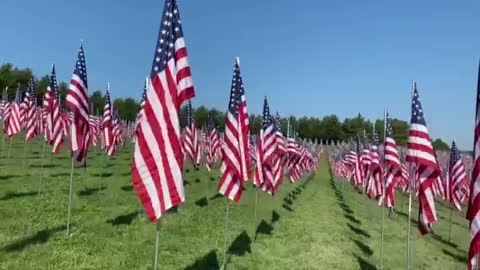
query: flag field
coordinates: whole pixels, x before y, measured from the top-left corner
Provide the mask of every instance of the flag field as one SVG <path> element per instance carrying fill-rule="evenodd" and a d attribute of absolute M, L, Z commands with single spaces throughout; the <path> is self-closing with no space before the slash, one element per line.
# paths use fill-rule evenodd
<path fill-rule="evenodd" d="M 0 157 L 0 269 L 152 269 L 155 237 L 155 227 L 150 224 L 131 185 L 132 146 L 120 147 L 118 155 L 104 162 L 105 155 L 96 148 L 90 150 L 86 168 L 75 166 L 72 217 L 72 236 L 65 236 L 71 160 L 65 150 L 56 157 L 45 151 L 45 165 L 42 171 L 42 142 L 38 137 L 28 144 L 24 163 L 24 136 L 14 136 L 9 158 L 7 159 L 9 141 L 5 140 Z M 260 191 L 258 201 L 256 225 L 254 220 L 255 188 L 248 181 L 240 203 L 230 205 L 227 269 L 374 269 L 380 260 L 381 209 L 364 195 L 354 192 L 352 186 L 330 177 L 325 153 L 317 172 L 291 185 L 286 179 L 274 198 Z M 198 172 L 187 162 L 185 177 L 186 201 L 178 209 L 178 214 L 172 211 L 161 218 L 160 251 L 160 269 L 218 269 L 222 265 L 226 199 L 217 193 L 220 172 L 217 165 L 209 174 L 203 166 Z M 412 210 L 412 269 L 465 269 L 468 249 L 468 225 L 464 213 L 452 212 L 451 242 L 449 241 L 450 211 L 442 202 L 436 201 L 439 221 L 433 225 L 433 234 L 422 237 L 417 229 L 418 202 L 414 200 Z M 396 209 L 392 216 L 385 218 L 385 269 L 405 269 L 406 258 L 407 197 L 397 192 Z M 38 194 L 41 172 L 43 176 L 42 192 Z"/>

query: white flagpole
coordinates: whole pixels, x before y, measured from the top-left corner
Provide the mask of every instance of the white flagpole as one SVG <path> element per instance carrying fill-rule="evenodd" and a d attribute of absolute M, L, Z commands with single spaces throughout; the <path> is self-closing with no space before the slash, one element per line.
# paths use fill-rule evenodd
<path fill-rule="evenodd" d="M 43 145 L 42 152 L 42 165 L 40 174 L 39 189 L 38 193 L 40 194 L 42 191 L 42 187 L 43 173 L 45 172 L 43 172 L 45 160 L 44 159 L 46 144 L 46 140 L 45 140 Z"/>
<path fill-rule="evenodd" d="M 382 187 L 382 194 L 383 198 L 382 203 L 382 213 L 381 234 L 381 245 L 380 264 L 380 268 L 378 269 L 384 269 L 384 222 L 385 216 L 386 198 L 386 186 L 385 179 L 384 179 Z M 386 138 L 387 114 L 387 110 L 385 107 L 384 116 L 384 144 L 383 165 L 383 169 L 384 173 L 386 172 L 385 153 Z"/>
<path fill-rule="evenodd" d="M 226 218 L 225 227 L 224 244 L 223 264 L 221 268 L 221 269 L 225 269 L 227 260 L 226 261 L 227 250 L 227 246 L 228 230 L 229 212 L 229 205 L 230 203 L 228 198 L 226 198 Z"/>
<path fill-rule="evenodd" d="M 156 270 L 158 269 L 158 265 L 159 249 L 160 231 L 160 220 L 158 219 L 156 223 L 156 236 L 155 249 L 154 266 L 154 270 Z"/>
<path fill-rule="evenodd" d="M 256 191 L 255 201 L 254 214 L 254 222 L 252 238 L 253 240 L 253 244 L 255 241 L 256 228 L 257 218 L 257 205 L 258 201 L 259 189 L 261 187 L 256 187 L 257 190 Z"/>
<path fill-rule="evenodd" d="M 408 209 L 407 230 L 407 270 L 411 269 L 410 268 L 410 236 L 411 228 L 410 221 L 411 217 L 412 199 L 412 192 L 411 188 L 413 183 L 412 179 L 413 173 L 413 168 L 411 163 L 409 163 L 409 179 L 408 183 L 409 203 Z M 413 99 L 414 90 L 416 85 L 416 81 L 412 81 L 412 99 L 410 100 L 414 100 Z"/>
<path fill-rule="evenodd" d="M 74 158 L 72 155 L 71 162 L 71 172 L 70 183 L 69 200 L 68 207 L 67 226 L 67 231 L 66 233 L 67 237 L 70 236 L 70 229 L 71 211 L 72 198 L 73 190 L 73 176 L 74 162 Z"/>
<path fill-rule="evenodd" d="M 7 158 L 8 160 L 10 157 L 11 144 L 12 144 L 13 137 L 10 138 L 8 153 Z"/>

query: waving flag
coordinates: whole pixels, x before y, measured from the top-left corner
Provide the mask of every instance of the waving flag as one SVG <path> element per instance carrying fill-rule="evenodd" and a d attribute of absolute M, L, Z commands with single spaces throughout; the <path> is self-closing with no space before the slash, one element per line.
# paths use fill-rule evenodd
<path fill-rule="evenodd" d="M 480 174 L 480 67 L 479 65 L 477 86 L 476 105 L 474 140 L 474 149 L 473 158 L 474 156 L 473 171 L 471 176 L 470 189 L 470 196 L 469 205 L 467 213 L 467 218 L 470 222 L 470 237 L 469 262 L 469 270 L 475 269 L 479 266 L 480 246 Z"/>
<path fill-rule="evenodd" d="M 66 104 L 73 113 L 73 120 L 71 125 L 70 138 L 70 151 L 73 157 L 78 161 L 83 163 L 86 159 L 89 145 L 88 121 L 89 117 L 88 92 L 87 74 L 85 60 L 85 56 L 83 47 L 83 43 L 82 43 L 79 50 L 75 67 L 66 99 Z"/>
<path fill-rule="evenodd" d="M 114 147 L 115 149 L 113 134 L 112 107 L 110 97 L 110 84 L 107 84 L 107 87 L 105 95 L 105 103 L 103 117 L 103 124 L 102 122 L 103 128 L 103 141 L 104 149 L 107 154 L 107 155 L 112 156 L 114 155 Z"/>
<path fill-rule="evenodd" d="M 206 167 L 208 171 L 210 171 L 214 164 L 216 159 L 216 154 L 220 147 L 220 142 L 218 134 L 216 130 L 214 118 L 214 116 L 211 112 L 209 115 L 208 128 L 207 142 L 206 149 Z"/>
<path fill-rule="evenodd" d="M 412 109 L 411 122 L 408 139 L 406 160 L 414 167 L 416 181 L 419 187 L 418 191 L 419 203 L 419 215 L 418 224 L 420 232 L 423 234 L 430 232 L 430 227 L 437 219 L 435 209 L 433 189 L 433 185 L 437 178 L 441 176 L 441 171 L 434 154 L 434 150 L 432 146 L 422 107 L 415 82 L 414 83 L 414 90 L 412 102 Z"/>
<path fill-rule="evenodd" d="M 167 210 L 182 203 L 185 199 L 183 178 L 182 174 L 183 166 L 179 121 L 178 116 L 179 109 L 184 101 L 195 96 L 180 19 L 178 6 L 176 0 L 166 0 L 165 4 L 150 77 L 147 87 L 147 95 L 142 117 L 137 128 L 137 137 L 132 168 L 132 182 L 151 221 L 155 221 Z"/>
<path fill-rule="evenodd" d="M 48 129 L 51 129 L 52 135 L 51 140 L 52 148 L 52 152 L 56 154 L 60 153 L 64 143 L 64 133 L 65 131 L 64 120 L 62 116 L 60 101 L 60 92 L 58 88 L 57 83 L 55 71 L 54 66 L 50 78 L 50 87 L 52 92 L 51 109 L 51 124 L 47 124 Z"/>
<path fill-rule="evenodd" d="M 240 73 L 239 58 L 235 64 L 228 109 L 226 117 L 224 143 L 222 149 L 222 161 L 221 172 L 222 174 L 219 186 L 219 192 L 235 202 L 239 202 L 242 192 L 243 182 L 249 178 L 251 168 L 248 148 L 249 146 L 248 138 L 250 126 L 248 117 L 246 101 L 242 78 Z"/>
<path fill-rule="evenodd" d="M 395 198 L 394 194 L 397 183 L 397 178 L 401 177 L 402 171 L 397 145 L 393 137 L 393 130 L 390 119 L 387 112 L 386 119 L 386 130 L 385 141 L 384 156 L 386 168 L 386 182 L 385 193 L 386 194 L 382 195 L 386 203 L 387 207 L 393 208 L 395 204 Z"/>
<path fill-rule="evenodd" d="M 272 118 L 270 114 L 270 110 L 268 104 L 267 98 L 265 97 L 264 101 L 262 122 L 260 131 L 260 135 L 258 139 L 257 146 L 257 154 L 254 179 L 254 184 L 266 192 L 273 194 L 274 190 L 274 179 L 272 168 L 272 164 L 276 156 L 275 154 L 276 150 L 276 133 L 274 123 Z"/>
<path fill-rule="evenodd" d="M 7 134 L 10 138 L 14 135 L 20 132 L 21 123 L 20 122 L 20 107 L 21 99 L 20 94 L 21 96 L 20 89 L 20 85 L 19 83 L 16 92 L 15 98 L 12 103 L 11 107 L 11 111 L 8 123 L 8 127 Z"/>
<path fill-rule="evenodd" d="M 448 178 L 450 184 L 449 187 L 450 187 L 446 192 L 450 194 L 451 201 L 455 208 L 459 211 L 461 211 L 461 200 L 463 196 L 464 191 L 463 187 L 468 183 L 468 180 L 465 168 L 464 163 L 461 157 L 460 152 L 457 147 L 456 148 L 455 139 L 452 143 L 449 163 Z"/>
<path fill-rule="evenodd" d="M 200 154 L 199 139 L 198 132 L 193 115 L 191 101 L 188 101 L 187 106 L 187 125 L 185 131 L 184 140 L 183 145 L 184 143 L 184 149 L 186 154 L 190 159 L 196 170 L 198 170 L 200 161 Z"/>
<path fill-rule="evenodd" d="M 25 98 L 26 102 L 26 111 L 25 116 L 26 126 L 26 140 L 29 141 L 35 137 L 36 135 L 36 121 L 37 123 L 36 110 L 35 98 L 34 87 L 34 81 L 32 77 L 28 83 L 28 87 Z"/>

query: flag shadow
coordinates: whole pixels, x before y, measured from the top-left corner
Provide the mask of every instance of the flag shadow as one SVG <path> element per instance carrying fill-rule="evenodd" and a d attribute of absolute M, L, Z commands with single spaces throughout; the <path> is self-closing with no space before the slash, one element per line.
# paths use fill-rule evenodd
<path fill-rule="evenodd" d="M 136 211 L 123 215 L 118 216 L 112 219 L 107 220 L 107 223 L 109 223 L 113 226 L 124 225 L 130 225 L 133 221 L 139 214 L 139 211 Z"/>
<path fill-rule="evenodd" d="M 443 248 L 442 247 L 442 252 L 446 255 L 447 255 L 461 263 L 468 264 L 468 255 L 466 254 L 462 255 L 458 255 L 454 254 L 451 252 Z"/>
<path fill-rule="evenodd" d="M 8 193 L 4 195 L 4 196 L 0 198 L 0 201 L 4 201 L 12 199 L 27 197 L 34 196 L 38 195 L 38 192 L 8 192 Z"/>
<path fill-rule="evenodd" d="M 288 205 L 284 203 L 282 205 L 283 208 L 291 212 L 294 212 L 294 210 Z"/>
<path fill-rule="evenodd" d="M 8 180 L 12 178 L 17 177 L 16 175 L 1 175 L 0 178 L 0 180 Z"/>
<path fill-rule="evenodd" d="M 80 196 L 89 196 L 99 192 L 106 189 L 106 187 L 104 186 L 99 187 L 101 188 L 86 188 L 82 190 L 77 193 Z"/>
<path fill-rule="evenodd" d="M 197 259 L 192 265 L 186 267 L 185 270 L 194 270 L 209 269 L 216 270 L 220 269 L 218 260 L 217 255 L 215 250 L 211 251 L 201 258 Z"/>
<path fill-rule="evenodd" d="M 208 206 L 208 201 L 207 197 L 204 197 L 194 202 L 194 204 L 200 207 L 203 207 Z"/>
<path fill-rule="evenodd" d="M 240 256 L 244 256 L 248 253 L 251 253 L 251 240 L 246 231 L 243 231 L 232 243 L 228 249 L 228 254 L 233 255 Z"/>
<path fill-rule="evenodd" d="M 359 228 L 357 228 L 353 226 L 349 223 L 347 223 L 347 224 L 351 231 L 353 231 L 355 234 L 363 236 L 367 238 L 368 238 L 372 237 L 364 230 Z"/>
<path fill-rule="evenodd" d="M 37 245 L 42 244 L 47 242 L 54 233 L 65 230 L 67 226 L 61 226 L 50 229 L 46 229 L 39 231 L 34 235 L 30 237 L 25 238 L 8 245 L 3 248 L 6 252 L 13 252 L 20 251 L 31 245 Z"/>
<path fill-rule="evenodd" d="M 377 268 L 372 264 L 362 258 L 356 254 L 353 254 L 353 255 L 357 260 L 359 264 L 359 269 L 364 270 L 376 270 Z"/>
<path fill-rule="evenodd" d="M 265 221 L 263 219 L 257 227 L 254 238 L 256 242 L 257 237 L 259 234 L 270 235 L 272 234 L 274 228 L 269 224 Z"/>
<path fill-rule="evenodd" d="M 373 251 L 369 246 L 358 240 L 356 240 L 352 238 L 350 238 L 351 241 L 355 243 L 358 248 L 363 252 L 363 254 L 369 257 L 373 255 L 374 252 Z"/>
<path fill-rule="evenodd" d="M 222 194 L 218 193 L 213 196 L 209 198 L 211 199 L 209 200 L 214 200 L 220 198 L 224 197 L 223 196 Z"/>
<path fill-rule="evenodd" d="M 133 190 L 133 186 L 129 185 L 125 186 L 120 187 L 121 190 L 126 191 L 132 191 Z"/>

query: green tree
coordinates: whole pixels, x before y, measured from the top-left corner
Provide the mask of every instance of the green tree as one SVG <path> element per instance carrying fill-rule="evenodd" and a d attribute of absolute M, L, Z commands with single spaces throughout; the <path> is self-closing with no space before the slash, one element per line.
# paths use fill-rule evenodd
<path fill-rule="evenodd" d="M 443 151 L 447 151 L 450 150 L 449 145 L 439 138 L 437 138 L 432 144 L 435 150 Z"/>
<path fill-rule="evenodd" d="M 104 108 L 106 101 L 105 97 L 103 95 L 101 90 L 95 90 L 89 97 L 89 101 L 91 108 L 91 114 L 99 115 L 103 115 Z"/>

